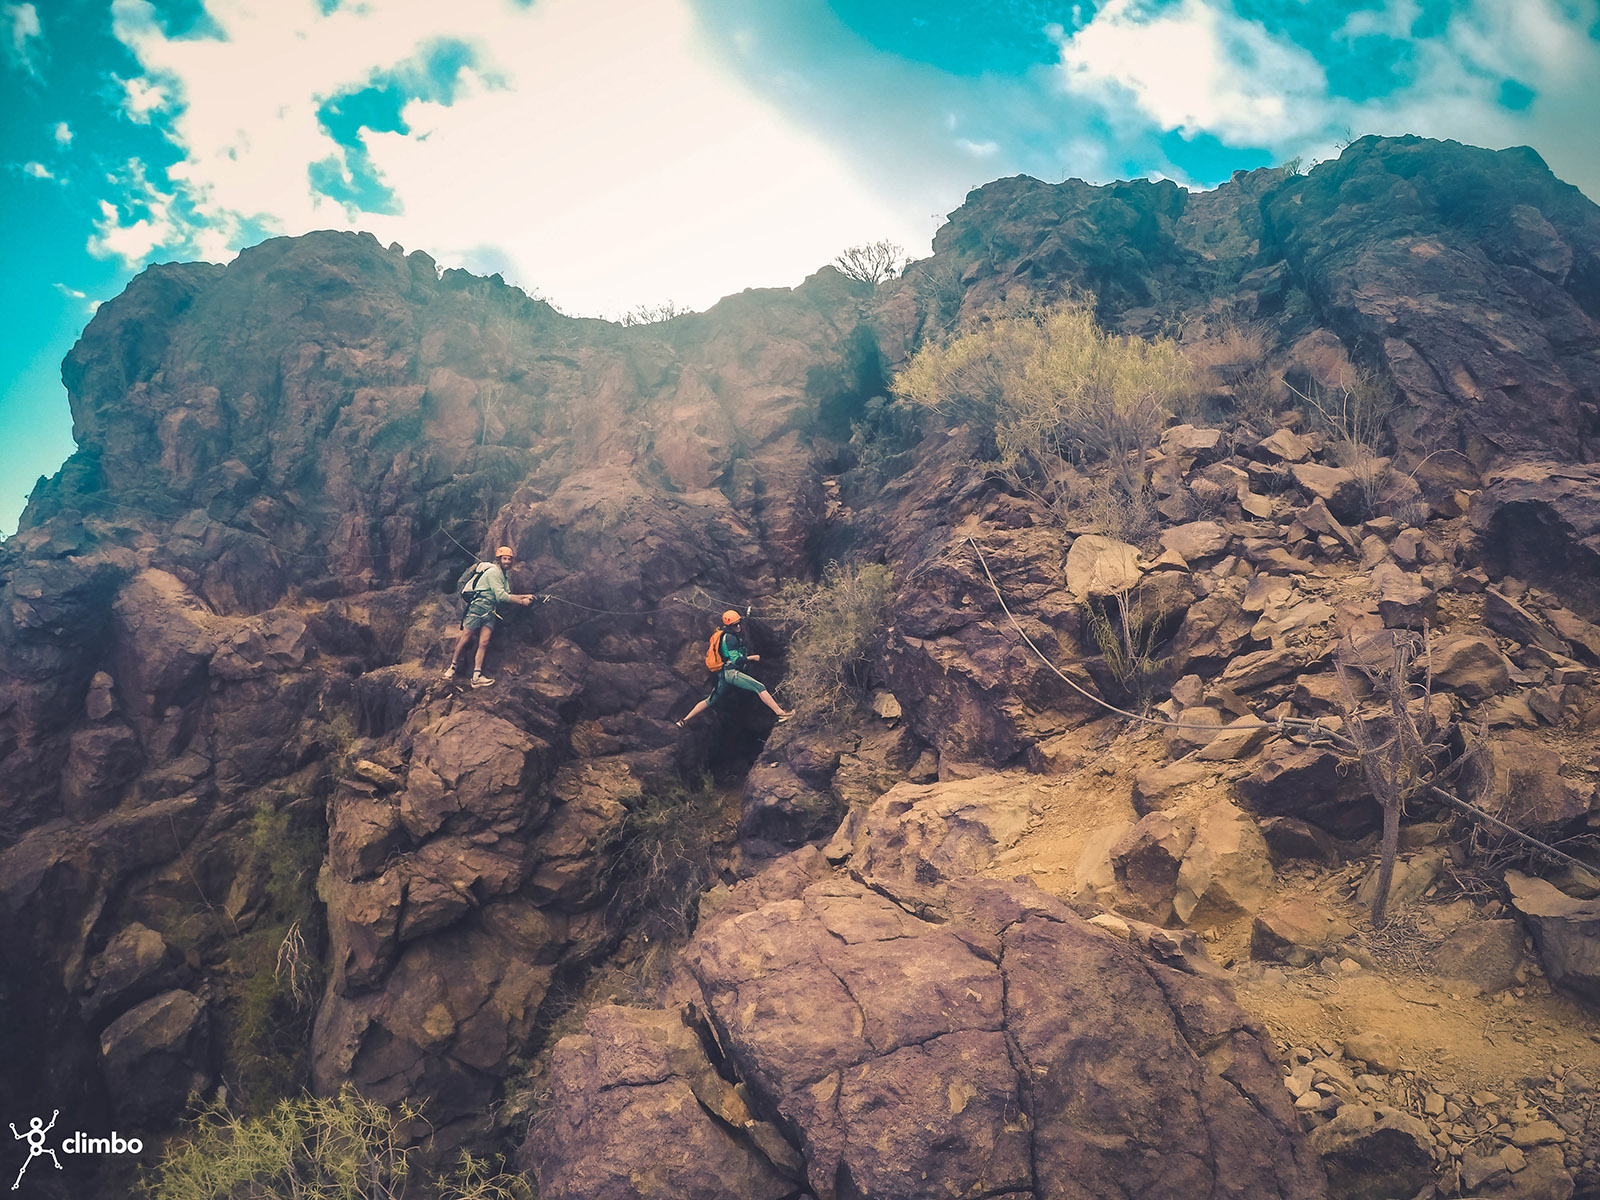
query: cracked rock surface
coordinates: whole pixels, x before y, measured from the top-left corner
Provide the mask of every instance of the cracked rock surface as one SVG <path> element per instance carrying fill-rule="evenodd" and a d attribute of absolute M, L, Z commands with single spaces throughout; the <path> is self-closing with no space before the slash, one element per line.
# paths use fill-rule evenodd
<path fill-rule="evenodd" d="M 804 1182 L 817 1199 L 957 1197 L 1318 1197 L 1326 1195 L 1321 1169 L 1303 1137 L 1260 1031 L 1216 984 L 1149 959 L 1130 941 L 1094 926 L 1030 883 L 963 878 L 932 887 L 899 870 L 888 875 L 829 873 L 813 851 L 779 860 L 716 909 L 683 954 L 688 1011 L 705 1016 L 717 1058 L 757 1119 L 779 1129 L 803 1160 Z M 542 1173 L 586 1178 L 631 1154 L 626 1121 L 601 1128 L 581 1116 L 608 1101 L 606 1072 L 590 1072 L 586 1088 L 569 1067 L 606 1039 L 634 1036 L 602 1021 L 559 1045 L 556 1113 L 528 1146 Z M 687 1145 L 705 1121 L 693 1105 L 667 1112 L 641 1099 L 630 1115 L 649 1111 L 656 1146 Z M 636 1174 L 629 1196 L 743 1197 L 738 1182 L 691 1194 Z M 673 1066 L 680 1090 L 705 1061 L 691 1056 Z M 903 816 L 914 825 L 935 820 L 938 798 Z M 853 857 L 872 862 L 870 830 Z"/>

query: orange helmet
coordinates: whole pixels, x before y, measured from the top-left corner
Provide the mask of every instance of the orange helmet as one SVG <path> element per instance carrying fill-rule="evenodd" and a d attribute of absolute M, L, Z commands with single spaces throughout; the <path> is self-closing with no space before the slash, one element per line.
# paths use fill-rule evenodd
<path fill-rule="evenodd" d="M 731 626 L 737 624 L 741 621 L 741 616 L 736 610 L 727 610 L 722 615 L 722 622 L 724 626 Z"/>
<path fill-rule="evenodd" d="M 496 549 L 494 557 L 498 559 L 500 557 L 515 557 L 513 549 L 508 546 L 501 546 Z"/>

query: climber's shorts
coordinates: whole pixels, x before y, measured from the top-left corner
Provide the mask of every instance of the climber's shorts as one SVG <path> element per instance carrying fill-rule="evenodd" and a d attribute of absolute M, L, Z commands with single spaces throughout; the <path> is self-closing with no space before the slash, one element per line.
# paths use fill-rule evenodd
<path fill-rule="evenodd" d="M 732 668 L 725 668 L 718 673 L 716 683 L 708 699 L 708 704 L 714 705 L 727 697 L 733 687 L 761 694 L 767 690 L 762 682 L 744 673 Z"/>
<path fill-rule="evenodd" d="M 461 628 L 466 631 L 474 631 L 489 625 L 494 620 L 496 609 L 496 602 L 491 594 L 481 593 L 473 597 L 461 621 Z"/>

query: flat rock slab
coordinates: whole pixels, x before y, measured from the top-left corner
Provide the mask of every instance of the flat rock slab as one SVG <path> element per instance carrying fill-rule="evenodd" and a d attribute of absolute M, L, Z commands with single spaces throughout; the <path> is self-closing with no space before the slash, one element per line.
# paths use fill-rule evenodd
<path fill-rule="evenodd" d="M 1199 560 L 1223 554 L 1233 538 L 1226 527 L 1216 521 L 1196 521 L 1171 527 L 1161 534 L 1160 543 L 1164 550 L 1177 553 L 1185 563 L 1192 564 Z"/>
<path fill-rule="evenodd" d="M 1068 552 L 1065 569 L 1068 590 L 1080 600 L 1109 596 L 1126 591 L 1136 586 L 1143 575 L 1137 549 L 1115 539 L 1096 534 L 1085 534 L 1076 538 Z"/>
<path fill-rule="evenodd" d="M 1201 1195 L 1322 1197 L 1322 1177 L 1297 1128 L 1280 1076 L 1257 1032 L 1214 984 L 1151 962 L 1123 939 L 1092 926 L 1028 884 L 973 882 L 950 885 L 936 919 L 923 920 L 862 883 L 841 879 L 816 882 L 792 900 L 776 901 L 703 930 L 684 955 L 719 1041 L 755 1099 L 754 1108 L 797 1132 L 812 1192 L 820 1200 L 865 1195 L 891 1200 L 1027 1192 L 1057 1198 L 1185 1198 Z"/>

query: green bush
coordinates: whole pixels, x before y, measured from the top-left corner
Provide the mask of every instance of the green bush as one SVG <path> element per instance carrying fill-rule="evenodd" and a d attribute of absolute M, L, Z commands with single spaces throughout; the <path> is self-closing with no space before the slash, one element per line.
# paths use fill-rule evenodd
<path fill-rule="evenodd" d="M 887 609 L 893 594 L 893 576 L 889 567 L 871 564 L 846 567 L 831 561 L 817 583 L 792 582 L 782 590 L 773 606 L 779 618 L 797 625 L 788 649 L 785 689 L 804 724 L 827 724 L 863 700 L 873 659 L 881 646 Z"/>
<path fill-rule="evenodd" d="M 1100 329 L 1086 300 L 1070 300 L 1045 309 L 990 310 L 950 340 L 923 346 L 894 381 L 893 391 L 919 405 L 993 431 L 996 459 L 991 468 L 1011 486 L 1042 501 L 1066 524 L 1081 517 L 1081 497 L 1074 494 L 1072 464 L 1104 462 L 1117 489 L 1130 500 L 1145 496 L 1145 460 L 1178 401 L 1191 386 L 1192 368 L 1173 340 L 1114 336 Z"/>
<path fill-rule="evenodd" d="M 316 902 L 313 889 L 322 851 L 316 830 L 296 826 L 289 812 L 262 802 L 252 815 L 246 837 L 247 871 L 260 871 L 264 880 L 261 906 L 251 922 L 228 942 L 224 967 L 232 1001 L 221 1013 L 224 1053 L 230 1077 L 243 1104 L 256 1115 L 303 1086 L 307 1078 L 310 1029 L 323 976 L 315 949 Z"/>
<path fill-rule="evenodd" d="M 150 1200 L 397 1200 L 409 1195 L 439 1197 L 443 1200 L 530 1200 L 533 1190 L 521 1176 L 489 1173 L 488 1164 L 463 1152 L 456 1171 L 441 1179 L 426 1179 L 412 1169 L 408 1129 L 423 1116 L 419 1107 L 406 1103 L 393 1110 L 363 1097 L 347 1086 L 337 1097 L 284 1099 L 261 1116 L 241 1116 L 216 1103 L 202 1108 L 185 1134 L 170 1144 L 159 1163 L 140 1178 L 139 1191 Z"/>

